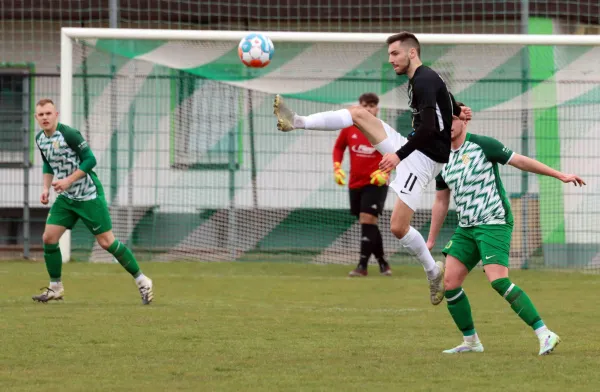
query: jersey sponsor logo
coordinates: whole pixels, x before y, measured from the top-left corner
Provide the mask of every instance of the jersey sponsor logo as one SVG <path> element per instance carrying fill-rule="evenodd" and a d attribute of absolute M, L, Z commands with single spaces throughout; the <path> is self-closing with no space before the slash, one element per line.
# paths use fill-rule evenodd
<path fill-rule="evenodd" d="M 98 231 L 96 230 L 100 229 L 101 226 L 96 226 L 98 227 L 93 227 L 92 230 L 94 231 Z"/>
<path fill-rule="evenodd" d="M 463 154 L 461 158 L 464 165 L 468 165 L 471 160 L 471 159 L 467 153 Z"/>
<path fill-rule="evenodd" d="M 52 144 L 52 146 L 54 150 L 58 150 L 60 146 L 60 142 L 57 140 L 55 140 Z"/>
<path fill-rule="evenodd" d="M 352 134 L 351 138 L 353 139 L 357 139 L 358 138 L 357 134 Z"/>
<path fill-rule="evenodd" d="M 445 248 L 447 249 L 451 247 L 453 243 L 453 241 L 451 240 L 446 244 Z"/>
<path fill-rule="evenodd" d="M 377 209 L 378 207 L 378 205 L 376 204 L 374 204 L 370 207 L 373 209 Z"/>
<path fill-rule="evenodd" d="M 487 261 L 488 260 L 492 258 L 496 256 L 494 255 L 490 255 L 492 256 L 487 256 L 485 257 Z"/>
<path fill-rule="evenodd" d="M 361 145 L 355 145 L 351 147 L 352 151 L 358 154 L 367 155 L 371 155 L 375 153 L 376 149 L 370 146 L 368 146 L 360 144 Z"/>
<path fill-rule="evenodd" d="M 85 140 L 81 142 L 78 146 L 79 149 L 82 150 L 86 148 L 87 147 L 88 147 L 87 143 Z"/>

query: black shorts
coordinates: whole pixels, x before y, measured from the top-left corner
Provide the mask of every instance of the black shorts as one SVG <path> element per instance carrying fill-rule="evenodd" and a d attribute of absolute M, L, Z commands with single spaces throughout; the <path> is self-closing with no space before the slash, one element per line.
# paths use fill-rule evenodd
<path fill-rule="evenodd" d="M 378 217 L 382 212 L 388 192 L 388 186 L 367 185 L 367 186 L 360 188 L 350 189 L 350 200 L 351 214 L 358 217 L 360 213 L 367 213 Z"/>

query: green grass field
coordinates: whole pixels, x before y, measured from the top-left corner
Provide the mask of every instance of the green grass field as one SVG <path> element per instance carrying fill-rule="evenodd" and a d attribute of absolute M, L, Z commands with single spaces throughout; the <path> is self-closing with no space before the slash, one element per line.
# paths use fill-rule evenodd
<path fill-rule="evenodd" d="M 380 277 L 372 266 L 369 278 L 351 279 L 345 277 L 350 266 L 264 263 L 142 263 L 143 269 L 155 281 L 155 303 L 142 307 L 134 282 L 118 265 L 73 263 L 64 267 L 65 301 L 46 304 L 34 304 L 29 297 L 48 282 L 43 263 L 1 262 L 0 267 L 1 292 L 0 301 L 0 391 L 375 391 L 527 391 L 600 390 L 600 337 L 598 333 L 600 276 L 542 271 L 515 271 L 511 278 L 530 295 L 547 324 L 562 336 L 563 342 L 551 356 L 537 357 L 538 343 L 533 331 L 524 325 L 487 282 L 480 269 L 473 272 L 464 286 L 473 308 L 475 323 L 486 350 L 483 354 L 442 355 L 440 351 L 460 343 L 461 338 L 443 304 L 436 308 L 429 304 L 427 284 L 421 267 L 396 267 L 392 278 Z"/>

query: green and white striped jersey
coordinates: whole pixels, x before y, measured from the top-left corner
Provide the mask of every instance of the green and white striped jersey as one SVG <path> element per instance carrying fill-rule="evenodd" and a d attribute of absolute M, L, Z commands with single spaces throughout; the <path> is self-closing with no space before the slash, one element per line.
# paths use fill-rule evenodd
<path fill-rule="evenodd" d="M 95 199 L 99 195 L 103 195 L 103 191 L 102 186 L 93 170 L 80 167 L 83 161 L 91 158 L 95 165 L 95 159 L 87 143 L 78 130 L 59 123 L 55 132 L 48 138 L 43 130 L 37 134 L 35 139 L 42 156 L 43 162 L 43 172 L 49 174 L 53 174 L 56 179 L 64 179 L 80 168 L 88 174 L 76 181 L 65 191 L 61 195 L 72 200 L 83 201 Z"/>
<path fill-rule="evenodd" d="M 499 174 L 498 163 L 507 165 L 514 153 L 500 142 L 494 138 L 467 133 L 465 141 L 457 151 L 452 150 L 448 162 L 436 178 L 436 189 L 441 190 L 449 188 L 453 195 L 458 215 L 459 226 L 464 227 L 493 224 L 513 224 L 513 219 L 509 202 Z"/>

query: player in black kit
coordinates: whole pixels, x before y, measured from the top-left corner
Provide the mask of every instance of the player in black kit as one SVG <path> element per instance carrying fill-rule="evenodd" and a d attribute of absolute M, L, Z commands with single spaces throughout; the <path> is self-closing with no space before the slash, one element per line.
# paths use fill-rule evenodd
<path fill-rule="evenodd" d="M 461 112 L 461 108 L 457 105 L 442 79 L 435 71 L 424 65 L 420 59 L 420 44 L 414 34 L 403 32 L 387 38 L 389 61 L 398 75 L 407 75 L 409 79 L 408 95 L 413 119 L 413 130 L 406 139 L 387 124 L 374 116 L 358 105 L 342 110 L 318 113 L 307 116 L 299 116 L 285 105 L 282 98 L 277 94 L 274 104 L 274 113 L 278 120 L 278 129 L 285 132 L 297 129 L 324 130 L 337 130 L 355 124 L 369 141 L 383 156 L 380 166 L 381 170 L 388 172 L 396 168 L 396 176 L 389 186 L 398 194 L 391 219 L 390 226 L 392 232 L 400 241 L 402 246 L 422 264 L 427 274 L 430 288 L 430 300 L 435 306 L 444 299 L 444 264 L 440 261 L 436 262 L 429 251 L 421 234 L 410 225 L 414 212 L 417 208 L 424 189 L 437 175 L 448 160 L 450 152 L 450 134 L 453 114 L 465 119 L 470 118 L 470 109 L 466 108 Z"/>

